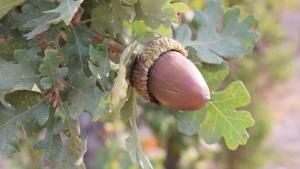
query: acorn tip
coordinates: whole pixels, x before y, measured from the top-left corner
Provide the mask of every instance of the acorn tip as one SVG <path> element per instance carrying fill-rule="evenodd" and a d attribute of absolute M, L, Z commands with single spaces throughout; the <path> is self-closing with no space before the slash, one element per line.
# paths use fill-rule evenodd
<path fill-rule="evenodd" d="M 204 96 L 204 100 L 208 101 L 212 101 L 211 97 L 209 95 L 205 95 L 207 96 Z"/>

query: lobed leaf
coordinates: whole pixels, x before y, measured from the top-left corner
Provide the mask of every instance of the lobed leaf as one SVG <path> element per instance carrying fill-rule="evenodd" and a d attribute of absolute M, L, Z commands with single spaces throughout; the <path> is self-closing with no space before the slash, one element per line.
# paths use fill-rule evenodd
<path fill-rule="evenodd" d="M 52 130 L 53 129 L 48 128 L 47 134 L 46 135 L 44 139 L 39 141 L 39 142 L 34 145 L 34 148 L 37 149 L 43 149 L 44 151 L 44 160 L 50 161 L 54 161 L 59 159 L 59 155 L 62 148 L 62 142 L 59 133 L 54 134 Z"/>
<path fill-rule="evenodd" d="M 71 88 L 71 89 L 68 94 L 68 99 L 69 105 L 66 109 L 68 110 L 65 110 L 69 113 L 72 118 L 77 118 L 79 114 L 83 112 L 87 112 L 90 113 L 93 118 L 93 119 L 97 119 L 104 113 L 108 111 L 108 107 L 107 94 L 103 92 L 102 93 L 98 87 L 97 89 L 96 82 L 96 78 L 92 77 L 87 77 L 81 72 L 77 74 L 71 79 L 71 84 L 65 84 Z"/>
<path fill-rule="evenodd" d="M 97 45 L 90 45 L 89 48 L 89 53 L 90 57 L 89 64 L 89 68 L 93 75 L 97 78 L 99 83 L 103 84 L 107 79 L 108 74 L 111 69 L 110 61 L 108 57 L 108 47 L 106 42 L 105 44 Z"/>
<path fill-rule="evenodd" d="M 65 65 L 69 68 L 69 72 L 72 74 L 77 73 L 77 72 L 79 68 L 82 72 L 84 68 L 88 68 L 88 65 L 87 58 L 89 55 L 89 44 L 91 44 L 91 39 L 90 41 L 91 35 L 91 30 L 86 27 L 82 26 L 83 27 L 79 26 L 73 28 L 67 29 L 63 32 L 67 35 L 68 39 L 68 43 L 59 50 L 64 56 L 64 61 Z"/>
<path fill-rule="evenodd" d="M 183 13 L 187 11 L 188 7 L 185 3 L 181 2 L 171 2 L 171 0 L 160 0 L 155 2 L 154 4 L 152 0 L 144 0 L 139 2 L 139 9 L 136 10 L 137 14 L 136 18 L 144 21 L 146 25 L 152 28 L 157 28 L 161 25 L 166 25 L 164 26 L 171 27 L 171 22 L 178 22 L 177 15 L 175 14 L 179 13 Z"/>
<path fill-rule="evenodd" d="M 58 7 L 54 9 L 46 11 L 43 12 L 46 13 L 58 13 L 59 15 L 59 17 L 52 19 L 48 22 L 56 24 L 62 20 L 67 25 L 69 25 L 73 17 L 78 10 L 81 4 L 84 0 L 60 0 L 60 3 Z"/>
<path fill-rule="evenodd" d="M 0 152 L 9 155 L 15 151 L 15 146 L 18 142 L 17 134 L 17 126 L 21 126 L 25 131 L 27 135 L 31 135 L 31 132 L 35 132 L 41 128 L 34 123 L 37 122 L 41 125 L 45 124 L 48 119 L 48 107 L 49 105 L 44 102 L 40 93 L 29 91 L 23 90 L 15 91 L 11 93 L 5 95 L 5 100 L 13 109 L 6 108 L 0 104 Z"/>
<path fill-rule="evenodd" d="M 26 67 L 31 69 L 34 73 L 39 74 L 39 70 L 38 70 L 40 65 L 42 61 L 41 57 L 38 55 L 39 49 L 37 48 L 30 48 L 28 49 L 20 49 L 14 50 L 14 54 L 16 61 L 20 64 L 24 65 Z"/>
<path fill-rule="evenodd" d="M 55 13 L 53 14 L 43 14 L 43 11 L 50 9 L 55 7 L 54 3 L 49 1 L 41 0 L 39 1 L 32 1 L 28 2 L 21 6 L 22 13 L 18 13 L 16 12 L 11 14 L 12 16 L 12 22 L 13 27 L 18 29 L 23 32 L 27 32 L 26 33 L 22 35 L 28 40 L 35 38 L 38 35 L 44 32 L 50 28 L 51 23 L 49 23 L 49 21 L 57 17 L 59 15 Z"/>
<path fill-rule="evenodd" d="M 56 18 L 57 14 L 46 14 L 48 15 L 43 15 L 33 19 L 29 20 L 23 25 L 21 26 L 25 29 L 27 29 L 31 30 L 31 31 L 23 35 L 28 40 L 32 39 L 38 35 L 46 31 L 50 28 L 51 24 L 50 21 L 55 18 Z"/>
<path fill-rule="evenodd" d="M 208 143 L 216 143 L 222 135 L 228 148 L 234 150 L 240 145 L 245 145 L 249 136 L 246 129 L 254 125 L 254 121 L 251 116 L 249 112 L 245 111 L 238 111 L 234 109 L 244 106 L 250 103 L 250 97 L 245 87 L 241 81 L 236 81 L 229 85 L 225 90 L 213 93 L 212 97 L 212 101 L 208 103 L 207 109 L 207 113 L 205 118 L 201 125 L 200 134 L 204 140 Z"/>
<path fill-rule="evenodd" d="M 15 90 L 20 90 L 22 89 L 31 90 L 35 83 L 36 84 L 37 84 L 40 76 L 34 72 L 31 68 L 25 65 L 21 64 L 16 64 L 5 60 L 0 57 L 0 92 L 4 93 Z"/>
<path fill-rule="evenodd" d="M 224 59 L 235 58 L 239 58 L 250 53 L 252 50 L 256 41 L 257 41 L 259 34 L 252 30 L 253 26 L 257 24 L 258 20 L 253 16 L 249 16 L 241 21 L 239 20 L 240 16 L 240 10 L 237 6 L 229 9 L 224 12 L 223 8 L 219 0 L 207 0 L 206 7 L 203 11 L 195 11 L 193 21 L 198 25 L 197 36 L 195 40 L 192 40 L 192 36 L 191 29 L 185 24 L 179 27 L 176 31 L 176 39 L 182 43 L 186 47 L 190 47 L 197 51 L 197 56 L 202 62 L 214 64 L 221 64 Z"/>
<path fill-rule="evenodd" d="M 159 35 L 161 36 L 172 37 L 172 30 L 170 26 L 162 25 L 156 28 L 151 28 L 151 27 L 146 25 L 144 20 L 135 20 L 134 22 L 130 24 L 133 34 L 134 38 L 142 42 L 146 42 L 150 40 L 149 39 L 158 34 Z"/>
<path fill-rule="evenodd" d="M 44 90 L 45 89 L 46 90 L 52 88 L 50 87 L 55 86 L 59 85 L 60 80 L 61 80 L 66 77 L 68 72 L 68 68 L 66 67 L 59 67 L 62 62 L 63 64 L 63 61 L 64 57 L 57 51 L 53 49 L 46 49 L 45 52 L 45 56 L 43 59 L 42 63 L 39 68 L 40 73 L 43 77 L 44 76 L 41 80 L 41 84 Z"/>
<path fill-rule="evenodd" d="M 177 127 L 179 130 L 181 132 L 188 135 L 193 135 L 199 132 L 200 128 L 201 128 L 201 124 L 205 117 L 206 113 L 206 108 L 202 108 L 202 109 L 194 111 L 177 112 L 175 113 L 175 117 L 177 121 Z M 197 66 L 199 70 L 202 74 L 207 84 L 211 91 L 213 91 L 219 86 L 229 73 L 229 69 L 227 64 L 224 63 L 220 65 L 211 65 L 207 64 L 197 65 Z M 214 135 L 210 132 L 210 136 Z"/>
<path fill-rule="evenodd" d="M 86 144 L 86 140 L 82 140 L 79 136 L 80 134 L 78 121 L 70 119 L 66 120 L 65 123 L 61 123 L 61 122 L 54 118 L 53 113 L 47 124 L 47 132 L 44 138 L 34 145 L 34 149 L 42 149 L 44 153 L 44 160 L 48 161 L 51 164 L 52 168 L 70 168 L 85 169 L 85 165 L 83 163 L 83 156 L 87 149 Z M 63 139 L 62 134 L 60 134 L 63 130 L 68 131 L 68 134 L 65 134 L 69 137 Z"/>
<path fill-rule="evenodd" d="M 91 19 L 92 23 L 91 25 L 92 29 L 96 30 L 96 31 L 105 33 L 108 32 L 113 36 L 115 36 L 115 33 L 120 33 L 123 29 L 123 23 L 130 22 L 134 17 L 135 13 L 134 8 L 134 4 L 137 2 L 132 2 L 131 5 L 125 6 L 122 1 L 117 0 L 113 0 L 108 3 L 102 2 L 97 3 L 96 7 L 92 10 L 91 15 Z"/>

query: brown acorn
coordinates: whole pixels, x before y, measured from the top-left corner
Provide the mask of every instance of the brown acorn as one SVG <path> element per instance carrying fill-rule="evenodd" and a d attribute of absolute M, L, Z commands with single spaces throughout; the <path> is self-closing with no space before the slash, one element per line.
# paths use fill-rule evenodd
<path fill-rule="evenodd" d="M 191 61 L 186 58 L 187 52 L 181 44 L 172 39 L 164 37 L 152 40 L 138 57 L 133 72 L 132 81 L 136 90 L 145 100 L 149 100 L 156 103 L 164 105 L 173 109 L 189 111 L 202 108 L 210 99 L 210 91 L 202 75 L 195 65 Z"/>

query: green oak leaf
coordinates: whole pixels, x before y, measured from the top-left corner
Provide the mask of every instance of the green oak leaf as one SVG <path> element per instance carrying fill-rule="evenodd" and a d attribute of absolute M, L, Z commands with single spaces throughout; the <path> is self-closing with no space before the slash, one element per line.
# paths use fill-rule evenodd
<path fill-rule="evenodd" d="M 80 6 L 80 4 L 85 0 L 60 0 L 60 3 L 58 7 L 54 9 L 42 12 L 47 14 L 54 13 L 59 13 L 59 17 L 52 19 L 49 22 L 54 24 L 59 23 L 62 19 L 66 25 L 69 25 L 73 17 L 78 10 Z"/>
<path fill-rule="evenodd" d="M 6 124 L 6 122 L 13 118 L 15 112 L 6 108 L 1 104 L 0 105 L 0 136 L 1 134 L 0 141 L 0 154 L 9 155 L 16 151 L 16 149 L 14 145 L 17 143 L 16 129 L 15 127 L 16 123 L 10 123 Z"/>
<path fill-rule="evenodd" d="M 60 138 L 60 133 L 55 130 L 56 127 L 59 123 L 55 119 L 51 113 L 49 120 L 46 125 L 47 129 L 47 132 L 44 138 L 38 141 L 34 146 L 35 149 L 43 149 L 44 151 L 44 160 L 50 161 L 54 161 L 59 160 L 59 155 L 63 146 L 62 143 L 61 136 Z"/>
<path fill-rule="evenodd" d="M 218 64 L 222 63 L 224 59 L 233 58 L 239 58 L 250 53 L 252 51 L 253 47 L 259 36 L 259 34 L 252 30 L 253 26 L 257 24 L 258 20 L 253 16 L 249 16 L 241 21 L 239 20 L 240 16 L 240 9 L 237 7 L 230 8 L 224 12 L 223 8 L 219 0 L 207 0 L 206 8 L 202 11 L 196 11 L 194 15 L 193 21 L 199 26 L 197 32 L 197 38 L 194 40 L 192 40 L 192 34 L 191 30 L 188 25 L 185 24 L 179 27 L 176 31 L 176 39 L 181 42 L 184 46 L 188 48 L 192 48 L 197 51 L 197 55 L 199 59 L 203 62 L 214 64 Z"/>
<path fill-rule="evenodd" d="M 26 1 L 24 0 L 0 0 L 0 21 L 2 17 L 13 8 L 24 3 Z"/>
<path fill-rule="evenodd" d="M 228 75 L 229 73 L 229 68 L 227 64 L 225 63 L 221 63 L 223 64 L 217 65 L 203 64 L 202 66 L 198 66 L 198 67 L 204 78 L 210 90 L 213 91 L 217 89 L 217 88 L 224 80 Z"/>
<path fill-rule="evenodd" d="M 30 3 L 26 3 L 21 6 L 22 12 L 23 13 L 19 13 L 15 12 L 11 14 L 13 26 L 14 28 L 18 28 L 20 30 L 24 31 L 28 30 L 21 26 L 23 26 L 27 22 L 31 20 L 33 20 L 42 16 L 44 14 L 42 13 L 45 9 L 46 10 L 56 7 L 54 3 L 49 1 L 42 0 L 40 1 L 31 1 Z"/>
<path fill-rule="evenodd" d="M 31 68 L 25 65 L 21 64 L 17 64 L 10 62 L 7 61 L 1 58 L 0 59 L 0 92 L 3 93 L 15 90 L 25 89 L 27 90 L 31 90 L 35 83 L 37 85 L 40 75 L 36 74 Z"/>
<path fill-rule="evenodd" d="M 90 57 L 89 64 L 89 68 L 92 73 L 98 80 L 101 83 L 106 80 L 107 77 L 110 70 L 111 70 L 110 61 L 108 57 L 108 48 L 107 43 L 103 43 L 105 44 L 95 45 L 90 45 L 89 48 L 89 53 Z"/>
<path fill-rule="evenodd" d="M 177 126 L 180 132 L 181 132 L 188 135 L 193 135 L 197 133 L 200 130 L 201 124 L 206 114 L 206 108 L 204 108 L 200 110 L 193 111 L 175 112 L 175 117 L 177 121 Z M 213 91 L 221 84 L 228 74 L 229 73 L 229 69 L 227 64 L 223 63 L 224 64 L 217 65 L 213 65 L 207 64 L 197 65 L 198 68 L 202 74 L 207 84 L 211 91 Z"/>
<path fill-rule="evenodd" d="M 108 57 L 108 43 L 103 43 L 105 44 L 91 45 L 89 46 L 89 50 L 90 62 L 97 66 L 102 67 L 105 67 L 106 64 L 108 64 L 107 55 Z M 104 68 L 103 69 L 103 70 L 105 73 L 105 74 L 109 72 Z"/>
<path fill-rule="evenodd" d="M 83 163 L 83 156 L 86 151 L 86 140 L 82 140 L 79 136 L 80 136 L 79 128 L 79 124 L 77 120 L 70 119 L 70 118 L 63 123 L 54 118 L 53 113 L 51 117 L 47 123 L 47 132 L 44 138 L 34 145 L 34 149 L 42 149 L 44 152 L 44 160 L 51 162 L 53 168 L 73 168 L 84 169 L 85 167 Z M 68 131 L 67 137 L 63 139 L 62 138 L 60 133 L 64 131 L 62 130 Z"/>
<path fill-rule="evenodd" d="M 20 64 L 25 65 L 23 66 L 33 69 L 31 70 L 37 74 L 39 74 L 39 70 L 38 70 L 40 65 L 42 61 L 41 57 L 38 55 L 39 49 L 35 48 L 30 48 L 28 49 L 19 49 L 14 51 L 15 58 L 18 62 Z"/>
<path fill-rule="evenodd" d="M 67 117 L 69 119 L 65 122 L 67 122 L 69 133 L 69 138 L 64 140 L 63 142 L 63 146 L 60 153 L 59 158 L 60 164 L 60 168 L 72 168 L 85 169 L 85 165 L 83 161 L 84 154 L 86 153 L 87 149 L 87 139 L 84 139 L 80 138 L 80 125 L 78 120 L 74 120 Z"/>
<path fill-rule="evenodd" d="M 43 100 L 41 93 L 30 91 L 23 90 L 19 90 L 11 93 L 9 93 L 5 95 L 5 99 L 10 105 L 14 107 L 14 111 L 19 114 L 20 114 L 27 111 L 33 106 L 37 104 L 39 104 L 35 107 L 29 112 L 34 119 L 41 125 L 43 125 L 47 122 L 49 114 L 48 111 L 48 104 L 46 104 Z"/>
<path fill-rule="evenodd" d="M 46 14 L 33 19 L 29 20 L 23 25 L 22 26 L 23 29 L 29 30 L 31 31 L 23 35 L 28 40 L 32 39 L 38 35 L 48 30 L 49 29 L 51 25 L 50 21 L 58 15 L 56 14 Z"/>
<path fill-rule="evenodd" d="M 117 0 L 111 0 L 109 3 L 105 2 L 101 2 L 97 3 L 96 7 L 92 10 L 91 17 L 92 25 L 92 29 L 96 30 L 96 31 L 105 33 L 106 31 L 113 35 L 122 31 L 123 27 L 123 22 L 127 22 L 133 19 L 135 14 L 134 6 L 125 6 L 121 1 Z"/>
<path fill-rule="evenodd" d="M 134 22 L 130 24 L 130 26 L 132 30 L 133 35 L 135 38 L 136 39 L 142 42 L 146 42 L 152 37 L 156 35 L 164 36 L 168 37 L 172 37 L 172 30 L 170 26 L 160 25 L 159 27 L 155 28 L 151 28 L 151 27 L 146 25 L 144 20 L 134 20 Z"/>
<path fill-rule="evenodd" d="M 18 48 L 17 46 L 21 45 L 18 43 L 13 39 L 9 39 L 5 41 L 0 41 L 0 58 L 2 58 L 8 61 L 11 61 L 15 59 L 14 56 L 14 50 Z"/>
<path fill-rule="evenodd" d="M 246 129 L 254 125 L 254 121 L 251 116 L 249 112 L 235 109 L 248 105 L 250 102 L 250 98 L 249 94 L 247 90 L 241 81 L 237 81 L 230 84 L 227 88 L 222 91 L 214 92 L 212 95 L 212 101 L 208 103 L 206 116 L 201 125 L 200 134 L 203 139 L 208 143 L 215 143 L 223 136 L 226 144 L 229 149 L 234 150 L 240 145 L 245 145 L 249 136 Z"/>
<path fill-rule="evenodd" d="M 93 119 L 98 119 L 103 113 L 108 112 L 108 107 L 107 94 L 101 91 L 96 85 L 96 78 L 92 77 L 87 77 L 82 73 L 78 73 L 71 79 L 71 83 L 65 85 L 67 85 L 72 89 L 69 91 L 68 98 L 69 105 L 65 111 L 69 112 L 71 117 L 74 118 L 78 117 L 79 113 L 86 112 L 90 113 Z"/>
<path fill-rule="evenodd" d="M 15 151 L 15 146 L 18 142 L 17 134 L 18 126 L 22 126 L 21 128 L 25 131 L 28 136 L 40 129 L 36 122 L 40 125 L 44 125 L 48 119 L 48 109 L 49 105 L 44 102 L 40 93 L 29 91 L 23 90 L 19 90 L 5 95 L 5 100 L 8 104 L 12 106 L 12 109 L 8 109 L 0 104 L 0 153 L 5 153 L 3 154 L 9 155 Z"/>
<path fill-rule="evenodd" d="M 137 119 L 137 115 L 136 98 L 134 93 L 133 99 L 129 100 L 132 101 L 129 103 L 131 108 L 130 122 L 131 126 L 130 134 L 126 140 L 126 147 L 130 157 L 132 161 L 138 165 L 139 169 L 151 169 L 153 168 L 151 164 L 149 159 L 146 156 L 143 151 L 141 144 L 139 140 L 138 129 L 136 119 Z"/>
<path fill-rule="evenodd" d="M 188 6 L 185 3 L 181 2 L 171 2 L 171 0 L 163 0 L 155 1 L 155 3 L 154 4 L 152 0 L 144 0 L 139 2 L 139 8 L 136 9 L 136 18 L 139 20 L 143 20 L 147 26 L 148 26 L 152 28 L 157 28 L 162 25 L 164 25 L 167 27 L 171 27 L 171 23 L 173 22 L 177 22 L 176 14 L 179 12 L 182 13 L 186 12 L 188 10 Z"/>
<path fill-rule="evenodd" d="M 40 82 L 44 90 L 45 89 L 49 89 L 53 86 L 55 86 L 59 85 L 60 80 L 67 76 L 68 72 L 68 68 L 66 67 L 59 67 L 60 64 L 64 62 L 63 61 L 64 57 L 57 51 L 53 49 L 46 49 L 45 52 L 45 56 L 43 59 L 42 63 L 39 68 L 39 70 L 42 76 L 46 76 L 42 78 Z"/>
<path fill-rule="evenodd" d="M 175 116 L 177 121 L 177 126 L 180 132 L 181 132 L 190 136 L 196 134 L 200 129 L 200 124 L 203 120 L 205 117 L 206 112 L 205 108 L 200 110 L 185 112 L 176 112 Z"/>
<path fill-rule="evenodd" d="M 163 6 L 162 8 L 164 12 L 164 15 L 172 19 L 172 21 L 177 23 L 179 21 L 177 17 L 178 17 L 177 14 L 180 13 L 184 13 L 188 11 L 189 9 L 188 5 L 183 2 L 178 1 L 176 2 L 172 2 L 171 0 L 167 0 Z"/>
<path fill-rule="evenodd" d="M 31 1 L 30 3 L 26 3 L 21 7 L 22 11 L 22 13 L 12 13 L 12 17 L 13 27 L 18 29 L 22 31 L 22 32 L 26 32 L 23 36 L 28 40 L 32 39 L 38 35 L 46 31 L 50 28 L 51 25 L 50 20 L 54 19 L 54 18 L 58 17 L 59 14 L 55 13 L 48 14 L 44 14 L 43 11 L 56 7 L 55 6 L 53 2 L 41 0 L 42 1 Z M 49 33 L 48 31 L 47 34 Z"/>
<path fill-rule="evenodd" d="M 44 149 L 44 159 L 46 160 L 53 161 L 58 159 L 59 157 L 60 150 L 62 149 L 62 142 L 59 133 L 57 134 L 53 134 L 52 130 L 50 130 L 48 129 L 47 133 L 44 139 L 39 141 L 38 143 L 34 145 L 34 148 L 37 149 Z"/>
<path fill-rule="evenodd" d="M 83 140 L 77 135 L 78 136 L 73 136 L 70 138 L 64 141 L 63 142 L 63 146 L 61 150 L 59 157 L 60 161 L 59 166 L 61 168 L 72 168 L 81 169 L 85 169 L 85 165 L 83 162 L 83 157 L 87 150 L 87 140 Z"/>
<path fill-rule="evenodd" d="M 79 69 L 83 70 L 84 68 L 88 69 L 88 61 L 87 59 L 89 55 L 89 44 L 91 43 L 90 38 L 91 40 L 91 31 L 89 28 L 81 26 L 77 26 L 73 28 L 71 27 L 65 30 L 65 32 L 68 38 L 68 43 L 59 50 L 59 51 L 65 55 L 64 61 L 65 65 L 69 68 L 69 73 L 76 73 Z"/>

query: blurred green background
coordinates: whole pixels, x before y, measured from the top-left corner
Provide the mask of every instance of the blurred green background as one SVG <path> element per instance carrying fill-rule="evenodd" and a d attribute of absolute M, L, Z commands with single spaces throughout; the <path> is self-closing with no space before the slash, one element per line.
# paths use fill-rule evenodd
<path fill-rule="evenodd" d="M 299 88 L 300 80 L 300 0 L 223 0 L 226 7 L 238 5 L 242 8 L 242 16 L 251 13 L 255 14 L 260 20 L 257 30 L 262 34 L 252 54 L 240 60 L 230 63 L 232 71 L 227 81 L 238 79 L 243 80 L 252 95 L 252 103 L 247 108 L 252 114 L 256 121 L 256 125 L 249 130 L 251 136 L 246 146 L 241 146 L 235 151 L 229 151 L 222 143 L 214 145 L 208 145 L 202 142 L 197 136 L 189 137 L 178 132 L 175 119 L 167 114 L 165 110 L 147 106 L 141 110 L 145 112 L 139 119 L 140 133 L 144 150 L 151 159 L 155 169 L 274 169 L 300 169 L 300 163 L 300 92 Z M 87 114 L 80 117 L 83 136 L 88 138 L 88 151 L 85 157 L 85 161 L 88 169 L 135 169 L 124 149 L 124 140 L 127 136 L 125 127 L 119 120 L 111 123 L 96 123 L 89 121 Z M 28 169 L 51 168 L 47 161 L 37 160 L 43 152 L 33 151 L 31 142 L 25 141 L 28 139 L 24 136 L 24 142 L 20 152 L 11 159 L 0 158 L 0 169 Z M 202 0 L 185 0 L 188 5 L 195 9 L 202 9 L 205 5 Z"/>

